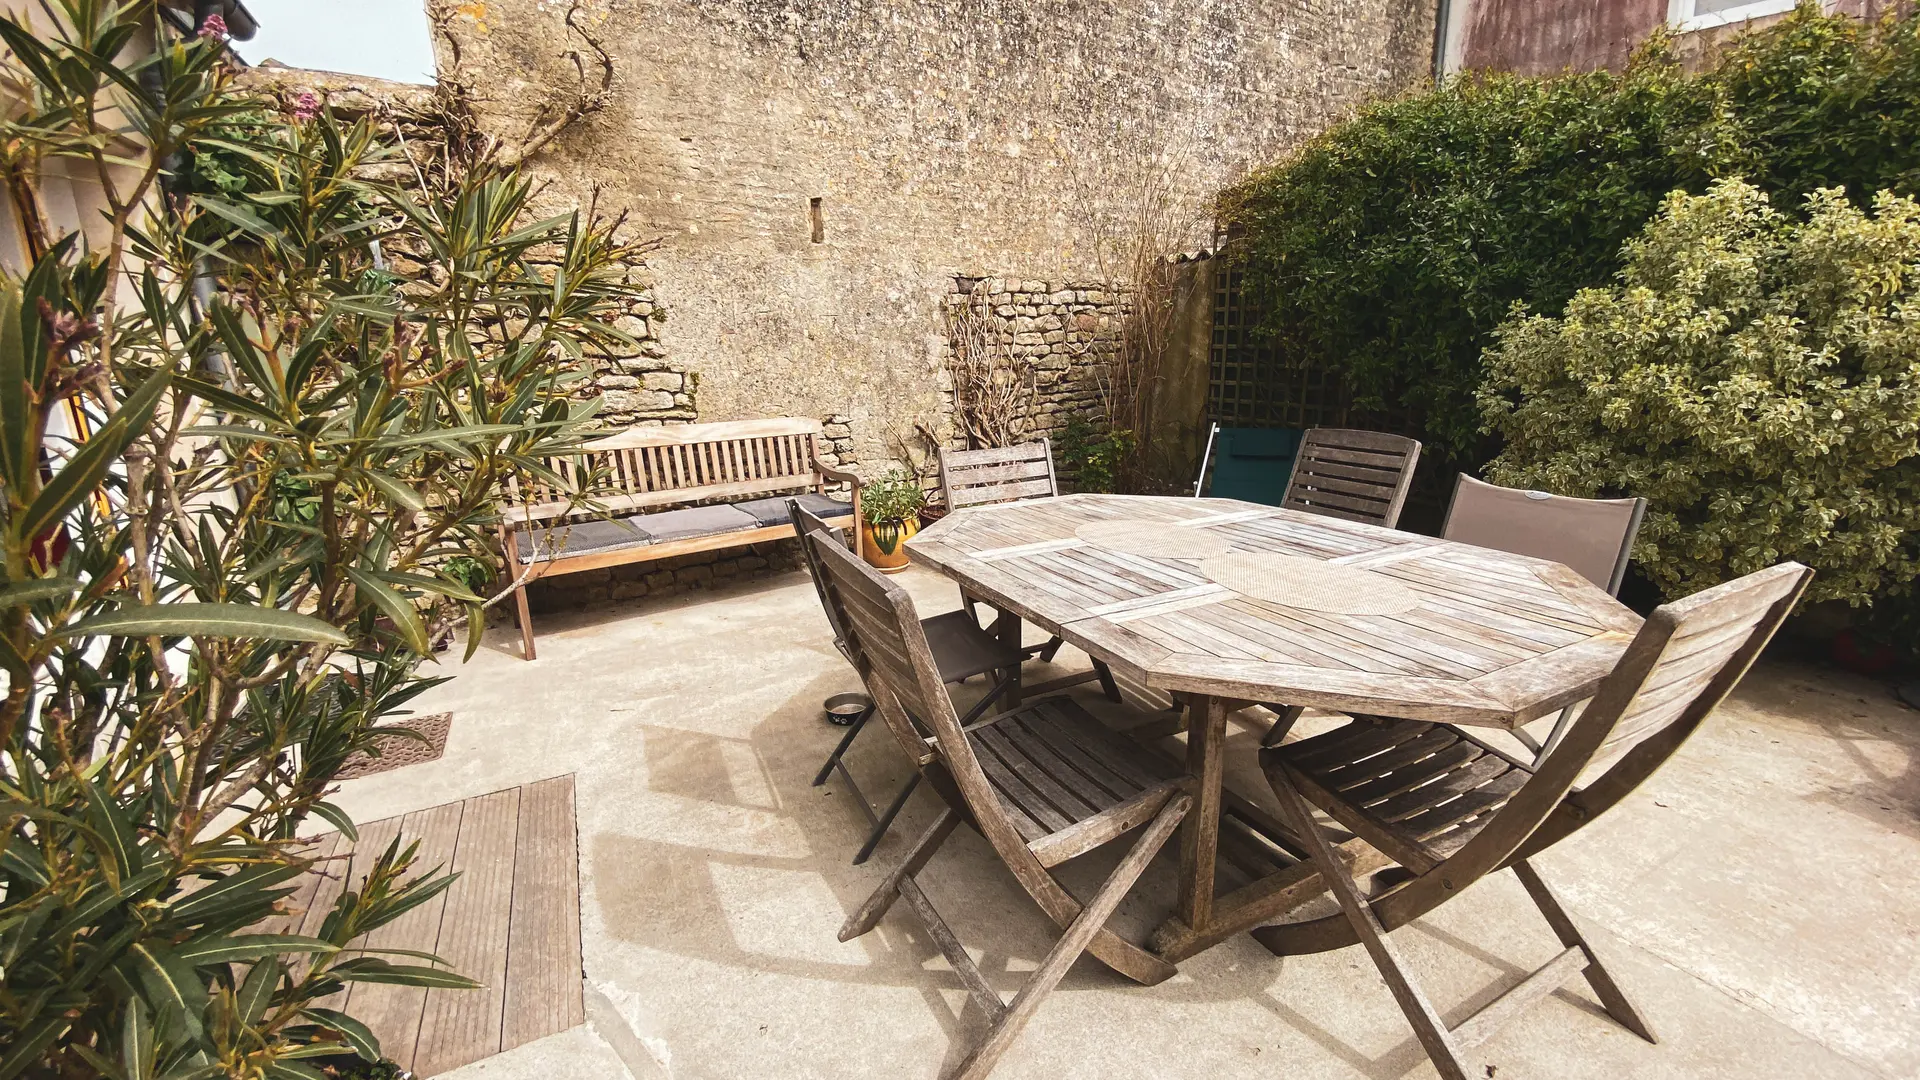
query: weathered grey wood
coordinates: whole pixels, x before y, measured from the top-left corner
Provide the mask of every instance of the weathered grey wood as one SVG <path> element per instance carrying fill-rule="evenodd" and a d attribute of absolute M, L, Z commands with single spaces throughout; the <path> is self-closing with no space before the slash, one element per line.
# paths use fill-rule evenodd
<path fill-rule="evenodd" d="M 821 423 L 803 417 L 673 426 L 635 427 L 586 444 L 575 456 L 547 459 L 544 465 L 566 482 L 560 487 L 541 477 L 510 478 L 501 500 L 500 515 L 526 659 L 535 659 L 534 637 L 524 586 L 535 579 L 759 543 L 797 535 L 789 523 L 736 532 L 542 560 L 529 529 L 535 522 L 558 526 L 671 505 L 689 505 L 781 493 L 824 492 L 829 482 L 850 484 L 854 490 L 849 522 L 859 519 L 859 479 L 855 474 L 825 465 L 820 458 Z M 524 551 L 536 559 L 524 567 L 518 559 Z"/>
<path fill-rule="evenodd" d="M 1195 777 L 1197 801 L 1183 832 L 1180 849 L 1180 891 L 1177 916 L 1194 929 L 1204 931 L 1211 926 L 1215 885 L 1214 874 L 1224 775 L 1224 742 L 1228 704 L 1225 700 L 1205 695 L 1195 695 L 1188 704 L 1188 772 Z"/>
<path fill-rule="evenodd" d="M 1732 689 L 1803 594 L 1812 571 L 1786 563 L 1656 609 L 1588 704 L 1534 767 L 1480 743 L 1465 732 L 1408 720 L 1368 718 L 1305 741 L 1262 750 L 1262 765 L 1289 818 L 1312 829 L 1310 802 L 1405 867 L 1406 875 L 1372 899 L 1360 898 L 1316 828 L 1309 846 L 1341 902 L 1343 915 L 1256 929 L 1253 936 L 1280 956 L 1362 944 L 1367 948 L 1442 1076 L 1466 1076 L 1459 1054 L 1530 1003 L 1582 971 L 1612 1017 L 1651 1042 L 1652 1031 L 1527 859 L 1606 812 L 1673 753 Z M 1564 947 L 1559 955 L 1450 1034 L 1444 1029 L 1386 938 L 1388 933 L 1460 894 L 1481 877 L 1511 865 Z M 1600 753 L 1617 744 L 1631 749 L 1584 789 L 1574 787 Z"/>
<path fill-rule="evenodd" d="M 959 580 L 963 593 L 1042 627 L 1153 689 L 1512 729 L 1590 696 L 1625 647 L 1639 619 L 1596 585 L 1537 559 L 1393 532 L 1363 523 L 1223 500 L 1070 495 L 1059 498 L 956 511 L 908 542 L 915 558 Z M 1205 579 L 1194 561 L 1122 555 L 1086 544 L 1075 535 L 1079 525 L 1118 517 L 1147 519 L 1228 537 L 1234 549 L 1338 560 L 1398 580 L 1416 593 L 1420 606 L 1399 616 L 1353 616 L 1310 611 L 1240 596 Z"/>
<path fill-rule="evenodd" d="M 577 835 L 575 825 L 573 777 L 568 775 L 525 786 L 521 792 L 516 843 L 516 861 L 508 943 L 501 1049 L 506 1050 L 585 1022 L 580 947 Z"/>
<path fill-rule="evenodd" d="M 909 700 L 919 706 L 912 717 L 930 729 L 935 756 L 923 768 L 955 819 L 963 811 L 1039 907 L 1064 931 L 1064 937 L 957 1073 L 983 1077 L 1075 958 L 1086 951 L 1121 974 L 1147 985 L 1175 975 L 1174 967 L 1104 925 L 1139 873 L 1184 816 L 1190 802 L 1184 778 L 1169 774 L 1150 753 L 1101 725 L 1070 699 L 1048 699 L 977 724 L 963 725 L 946 694 L 911 599 L 904 590 L 816 532 L 808 534 L 827 584 L 826 595 L 848 632 L 854 664 L 883 714 Z M 952 829 L 952 819 L 944 815 L 841 931 L 843 940 L 870 929 L 896 896 L 906 893 L 937 941 L 952 933 L 911 884 L 913 874 Z M 1051 875 L 1050 866 L 1134 829 L 1141 838 L 1091 903 L 1083 905 Z M 967 981 L 958 941 L 940 942 Z"/>
<path fill-rule="evenodd" d="M 460 876 L 445 895 L 445 906 L 433 952 L 446 961 L 450 969 L 482 983 L 479 990 L 431 990 L 427 992 L 412 1069 L 427 1078 L 500 1052 L 508 942 L 521 788 L 512 788 L 465 801 L 451 867 Z"/>
<path fill-rule="evenodd" d="M 839 940 L 845 942 L 869 932 L 884 916 L 898 896 L 900 884 L 923 868 L 962 820 L 962 815 L 949 805 L 926 829 L 866 902 L 844 922 L 838 934 Z"/>
<path fill-rule="evenodd" d="M 941 448 L 939 452 L 939 468 L 943 497 L 949 510 L 1005 501 L 1057 495 L 1049 440 L 1042 440 L 1010 447 L 959 451 Z"/>
<path fill-rule="evenodd" d="M 1191 798 L 1181 794 L 1166 804 L 1102 886 L 1095 898 L 1074 918 L 1061 939 L 1026 982 L 980 1046 L 954 1071 L 955 1080 L 984 1080 L 1066 972 L 1095 939 L 1150 862 L 1180 824 Z"/>
<path fill-rule="evenodd" d="M 1659 1041 L 1651 1025 L 1631 1002 L 1614 980 L 1590 941 L 1561 903 L 1558 897 L 1528 861 L 1522 860 L 1513 864 L 1513 870 L 1563 945 L 1581 950 L 1587 962 L 1583 967 L 1583 974 L 1609 1014 L 1620 1024 L 1649 1042 L 1655 1043 Z"/>
<path fill-rule="evenodd" d="M 901 898 L 906 900 L 935 944 L 947 958 L 950 966 L 986 1017 L 989 1023 L 998 1023 L 1006 1012 L 1005 1004 L 980 971 L 976 963 L 966 951 L 948 925 L 911 875 L 900 879 L 897 889 Z"/>
<path fill-rule="evenodd" d="M 1418 441 L 1389 434 L 1345 429 L 1313 428 L 1304 436 L 1282 506 L 1391 528 L 1396 525 L 1413 478 L 1422 445 Z"/>
<path fill-rule="evenodd" d="M 1569 947 L 1452 1030 L 1453 1043 L 1463 1050 L 1470 1049 L 1485 1041 L 1503 1025 L 1540 998 L 1558 989 L 1588 966 L 1588 957 L 1579 947 Z"/>

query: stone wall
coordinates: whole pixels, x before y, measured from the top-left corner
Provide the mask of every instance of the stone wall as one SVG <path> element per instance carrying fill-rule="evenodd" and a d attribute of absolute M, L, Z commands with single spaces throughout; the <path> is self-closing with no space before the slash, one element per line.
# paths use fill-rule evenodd
<path fill-rule="evenodd" d="M 526 164 L 543 185 L 538 210 L 559 213 L 589 204 L 624 216 L 631 236 L 661 240 L 634 274 L 651 292 L 621 318 L 636 345 L 593 360 L 581 393 L 603 397 L 606 424 L 665 423 L 791 415 L 823 418 L 835 461 L 873 475 L 903 455 L 919 430 L 953 442 L 951 388 L 942 384 L 947 308 L 961 274 L 994 274 L 1015 322 L 1014 343 L 1035 361 L 1035 430 L 1048 431 L 1097 403 L 1097 359 L 1114 341 L 1119 308 L 1105 262 L 1148 210 L 1173 218 L 1170 251 L 1205 245 L 1213 193 L 1332 124 L 1364 101 L 1417 84 L 1431 66 L 1435 0 L 429 0 L 443 89 L 462 100 L 483 136 L 533 150 Z M 792 551 L 772 547 L 552 580 L 533 591 L 542 608 L 656 595 L 791 564 Z M 582 114 L 548 142 L 556 118 Z"/>
<path fill-rule="evenodd" d="M 979 272 L 1053 285 L 1105 280 L 1102 245 L 1132 228 L 1146 194 L 1160 191 L 1186 209 L 1178 251 L 1208 242 L 1208 199 L 1222 186 L 1318 132 L 1366 100 L 1416 84 L 1431 67 L 1433 0 L 498 0 L 433 2 L 443 82 L 466 92 L 485 132 L 513 143 L 585 99 L 597 105 L 531 159 L 555 211 L 596 199 L 663 243 L 648 263 L 671 318 L 650 327 L 660 355 L 680 375 L 701 421 L 786 415 L 846 417 L 860 460 L 872 472 L 900 455 L 901 436 L 923 428 L 951 437 L 942 386 L 943 309 L 957 275 Z M 1069 356 L 1060 392 L 1082 394 Z M 603 96 L 598 88 L 603 54 L 614 72 Z"/>
<path fill-rule="evenodd" d="M 965 445 L 953 412 L 960 407 L 951 373 L 958 351 L 984 336 L 986 347 L 1010 363 L 1031 389 L 1019 411 L 1023 438 L 1055 437 L 1073 416 L 1096 420 L 1103 415 L 1103 375 L 1109 370 L 1120 347 L 1122 327 L 1129 303 L 1125 287 L 1097 281 L 1048 281 L 1005 278 L 958 278 L 944 302 L 946 330 L 940 341 L 942 410 L 949 446 Z M 956 333 L 957 321 L 978 320 L 979 334 Z"/>

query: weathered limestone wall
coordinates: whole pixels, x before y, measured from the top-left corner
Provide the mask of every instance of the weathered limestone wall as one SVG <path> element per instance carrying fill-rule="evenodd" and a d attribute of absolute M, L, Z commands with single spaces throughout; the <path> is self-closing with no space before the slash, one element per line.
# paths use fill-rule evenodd
<path fill-rule="evenodd" d="M 780 415 L 845 418 L 861 465 L 875 472 L 916 424 L 947 433 L 941 388 L 942 307 L 960 275 L 1071 283 L 1114 280 L 1101 263 L 1142 217 L 1176 206 L 1186 230 L 1175 249 L 1205 244 L 1205 199 L 1223 184 L 1318 131 L 1362 101 L 1418 82 L 1431 63 L 1433 0 L 635 0 L 478 0 L 435 5 L 444 80 L 466 85 L 484 130 L 511 140 L 538 126 L 598 82 L 600 49 L 615 67 L 606 106 L 573 125 L 532 160 L 556 208 L 597 196 L 600 207 L 627 211 L 633 229 L 665 240 L 648 265 L 666 320 L 649 320 L 656 361 L 685 376 L 681 393 L 701 421 Z M 606 392 L 656 394 L 645 370 L 620 370 Z"/>

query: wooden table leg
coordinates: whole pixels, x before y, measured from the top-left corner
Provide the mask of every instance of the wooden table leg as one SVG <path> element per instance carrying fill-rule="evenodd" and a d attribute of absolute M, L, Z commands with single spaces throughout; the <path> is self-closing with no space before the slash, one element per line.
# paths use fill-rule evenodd
<path fill-rule="evenodd" d="M 1229 702 L 1216 696 L 1189 695 L 1187 769 L 1195 779 L 1194 802 L 1184 821 L 1180 852 L 1178 918 L 1197 933 L 1203 933 L 1212 921 L 1216 863 L 1224 781 L 1224 745 Z"/>
<path fill-rule="evenodd" d="M 1018 652 L 1022 644 L 1022 620 L 1017 614 L 1001 610 L 991 628 L 998 640 L 1011 651 Z M 1017 708 L 1021 701 L 1021 665 L 1015 664 L 1010 674 L 1008 687 L 1002 699 L 1001 711 Z"/>

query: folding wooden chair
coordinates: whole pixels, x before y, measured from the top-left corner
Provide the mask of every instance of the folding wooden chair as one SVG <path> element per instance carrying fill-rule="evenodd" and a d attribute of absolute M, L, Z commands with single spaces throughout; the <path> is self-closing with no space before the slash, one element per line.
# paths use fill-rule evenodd
<path fill-rule="evenodd" d="M 943 684 L 963 682 L 977 675 L 994 675 L 995 681 L 962 719 L 970 724 L 999 700 L 1014 683 L 1014 674 L 1024 657 L 981 629 L 969 614 L 955 610 L 920 622 Z M 874 714 L 870 709 L 855 719 L 818 773 L 812 786 L 823 786 L 837 769 L 857 804 L 868 814 L 872 830 L 853 860 L 857 866 L 867 860 L 920 782 L 918 770 L 905 782 L 881 814 L 873 815 L 870 803 L 844 763 L 844 755 Z M 832 543 L 844 545 L 840 530 L 803 508 L 797 500 L 789 499 L 787 507 L 797 535 L 802 541 L 802 554 L 834 634 L 835 646 L 851 661 L 852 657 L 838 612 L 829 601 L 818 560 L 805 537 L 820 532 Z"/>
<path fill-rule="evenodd" d="M 1314 920 L 1256 928 L 1252 934 L 1279 956 L 1319 952 L 1359 943 L 1366 948 L 1442 1077 L 1457 1080 L 1470 1076 L 1461 1056 L 1528 1004 L 1582 972 L 1609 1015 L 1635 1034 L 1656 1042 L 1651 1027 L 1608 972 L 1592 945 L 1528 860 L 1616 805 L 1671 756 L 1738 682 L 1801 597 L 1812 571 L 1789 562 L 1656 609 L 1560 744 L 1536 768 L 1449 726 L 1402 720 L 1357 721 L 1325 734 L 1261 752 L 1262 764 L 1288 825 L 1304 840 L 1343 912 Z M 1511 867 L 1565 948 L 1553 959 L 1461 1024 L 1448 1028 L 1413 979 L 1388 934 L 1462 892 L 1482 876 Z M 1400 865 L 1375 879 L 1375 894 L 1364 896 L 1312 816 L 1315 806 Z M 1589 784 L 1574 785 L 1596 762 L 1612 763 Z"/>
<path fill-rule="evenodd" d="M 1402 436 L 1355 429 L 1311 428 L 1302 439 L 1282 507 L 1392 528 L 1396 527 L 1416 470 L 1422 443 Z"/>
<path fill-rule="evenodd" d="M 1615 596 L 1619 593 L 1646 508 L 1646 499 L 1583 499 L 1492 485 L 1461 474 L 1441 533 L 1444 539 L 1549 560 L 1563 564 Z M 1561 711 L 1543 743 L 1522 728 L 1511 734 L 1540 760 L 1558 744 L 1581 706 L 1574 704 Z"/>
<path fill-rule="evenodd" d="M 949 1074 L 967 1080 L 985 1077 L 1079 955 L 1089 951 L 1109 967 L 1145 985 L 1172 977 L 1175 967 L 1117 935 L 1105 925 L 1147 865 L 1175 831 L 1191 803 L 1187 779 L 1158 756 L 1106 728 L 1068 698 L 1051 698 L 968 725 L 956 716 L 908 594 L 820 533 L 809 533 L 831 603 L 847 633 L 849 651 L 883 718 L 904 742 L 923 746 L 922 770 L 948 805 L 871 897 L 842 926 L 842 942 L 871 931 L 897 898 L 905 898 L 989 1022 L 987 1035 Z M 1009 1004 L 1001 1000 L 914 878 L 963 819 L 976 828 L 1063 935 Z M 1141 834 L 1096 894 L 1084 903 L 1068 892 L 1049 871 L 1053 867 L 1139 828 Z M 931 729 L 932 738 L 922 739 L 918 724 Z"/>
<path fill-rule="evenodd" d="M 1057 496 L 1058 489 L 1049 440 L 1043 439 L 1010 447 L 955 451 L 943 447 L 938 450 L 942 495 L 949 511 L 975 506 Z M 1050 663 L 1064 642 L 1057 634 L 1044 643 L 1022 649 L 1026 654 Z M 1094 675 L 1101 682 L 1105 695 L 1115 702 L 1122 700 L 1107 665 L 1097 659 L 1093 661 Z M 978 622 L 977 605 L 984 602 L 962 589 L 962 608 Z M 1010 617 L 1004 612 L 997 612 L 996 621 Z"/>

